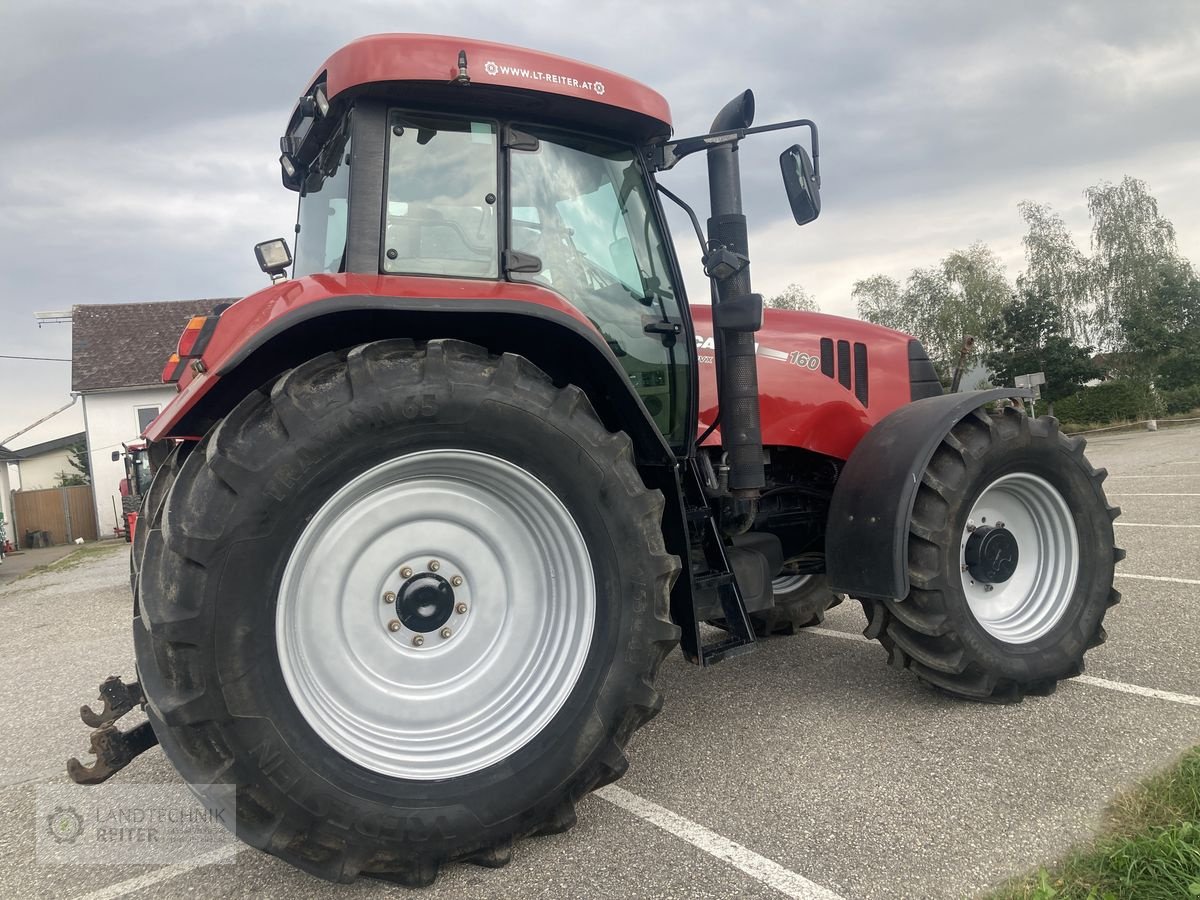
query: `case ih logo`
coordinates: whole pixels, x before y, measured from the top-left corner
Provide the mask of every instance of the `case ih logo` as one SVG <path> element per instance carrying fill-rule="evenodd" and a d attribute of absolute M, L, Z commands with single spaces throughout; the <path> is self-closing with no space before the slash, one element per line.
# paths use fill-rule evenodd
<path fill-rule="evenodd" d="M 484 71 L 490 76 L 494 77 L 501 74 L 508 76 L 546 83 L 593 92 L 599 96 L 605 95 L 606 86 L 600 81 L 586 81 L 559 74 L 499 64 L 492 60 L 487 60 L 484 65 Z"/>

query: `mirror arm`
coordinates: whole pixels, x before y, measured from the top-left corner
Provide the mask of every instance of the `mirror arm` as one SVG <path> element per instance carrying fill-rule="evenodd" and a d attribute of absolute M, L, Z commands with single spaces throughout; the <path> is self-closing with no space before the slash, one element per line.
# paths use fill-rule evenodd
<path fill-rule="evenodd" d="M 651 162 L 656 171 L 668 170 L 685 157 L 701 150 L 706 150 L 723 143 L 736 142 L 750 135 L 799 127 L 805 127 L 810 129 L 815 183 L 820 188 L 819 150 L 818 131 L 816 123 L 809 119 L 798 119 L 747 128 L 737 129 L 684 138 L 660 145 L 651 149 Z"/>
<path fill-rule="evenodd" d="M 681 208 L 688 216 L 694 228 L 701 249 L 702 257 L 706 256 L 708 252 L 708 248 L 704 233 L 702 229 L 695 213 L 690 206 L 679 197 L 661 184 L 656 184 L 657 190 Z"/>

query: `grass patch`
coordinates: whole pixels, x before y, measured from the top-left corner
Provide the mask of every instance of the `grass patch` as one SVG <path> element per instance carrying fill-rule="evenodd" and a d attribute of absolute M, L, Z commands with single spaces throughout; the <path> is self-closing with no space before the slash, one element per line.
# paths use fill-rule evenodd
<path fill-rule="evenodd" d="M 1119 795 L 1109 808 L 1104 832 L 1090 845 L 1074 850 L 1061 863 L 1013 881 L 986 896 L 988 900 L 1183 900 L 1200 897 L 1200 746 L 1186 753 L 1176 766 Z"/>
<path fill-rule="evenodd" d="M 90 542 L 79 546 L 69 554 L 53 562 L 40 565 L 33 568 L 21 575 L 17 580 L 22 580 L 38 574 L 61 571 L 75 568 L 97 557 L 115 554 L 118 549 L 128 551 L 130 545 L 126 541 L 114 540 Z"/>

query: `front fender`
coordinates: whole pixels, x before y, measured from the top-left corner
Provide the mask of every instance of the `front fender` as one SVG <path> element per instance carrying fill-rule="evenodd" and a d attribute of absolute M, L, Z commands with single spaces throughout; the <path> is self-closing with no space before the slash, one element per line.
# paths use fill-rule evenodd
<path fill-rule="evenodd" d="M 986 403 L 1000 399 L 1033 396 L 1028 389 L 1004 388 L 949 394 L 914 401 L 892 412 L 867 432 L 850 455 L 832 496 L 826 535 L 826 569 L 830 590 L 856 597 L 880 599 L 907 597 L 910 587 L 907 560 L 908 532 L 917 491 L 923 474 L 940 442 L 961 419 Z"/>

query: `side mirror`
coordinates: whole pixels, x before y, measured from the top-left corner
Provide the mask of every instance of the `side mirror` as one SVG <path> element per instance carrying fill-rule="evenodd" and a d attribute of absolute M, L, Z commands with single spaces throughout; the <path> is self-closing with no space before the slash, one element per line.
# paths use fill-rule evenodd
<path fill-rule="evenodd" d="M 111 456 L 111 460 L 114 462 L 119 461 L 121 457 L 121 452 L 113 450 Z"/>
<path fill-rule="evenodd" d="M 780 154 L 780 164 L 784 183 L 788 198 L 796 223 L 801 226 L 818 218 L 821 209 L 819 179 L 815 171 L 813 162 L 806 150 L 799 145 L 794 145 Z"/>
<path fill-rule="evenodd" d="M 273 283 L 285 277 L 286 270 L 292 263 L 292 256 L 286 240 L 281 238 L 255 244 L 254 251 L 261 270 L 271 276 Z"/>

